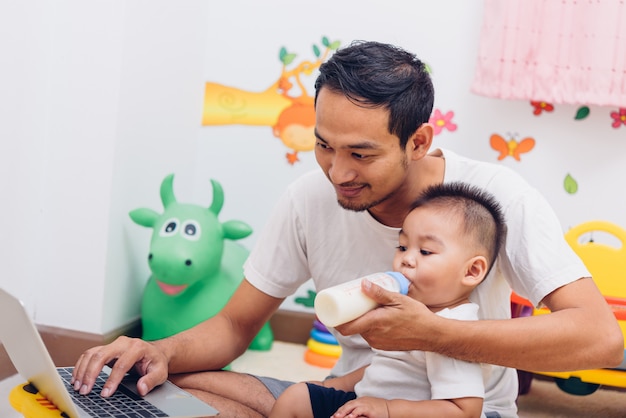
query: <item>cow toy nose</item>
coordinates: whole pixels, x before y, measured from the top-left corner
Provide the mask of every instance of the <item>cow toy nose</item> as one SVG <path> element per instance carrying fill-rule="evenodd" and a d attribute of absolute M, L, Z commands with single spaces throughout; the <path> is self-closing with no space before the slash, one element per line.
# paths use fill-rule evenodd
<path fill-rule="evenodd" d="M 185 265 L 188 266 L 192 265 L 192 261 L 189 259 L 188 258 L 185 262 Z"/>

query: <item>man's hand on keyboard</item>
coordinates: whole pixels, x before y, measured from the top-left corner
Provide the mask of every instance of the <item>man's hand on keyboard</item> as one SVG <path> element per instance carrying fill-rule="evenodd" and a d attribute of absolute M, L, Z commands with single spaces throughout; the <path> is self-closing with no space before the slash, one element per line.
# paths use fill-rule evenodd
<path fill-rule="evenodd" d="M 74 368 L 71 382 L 75 390 L 82 394 L 87 394 L 92 390 L 97 377 L 105 365 L 109 365 L 112 369 L 110 375 L 101 392 L 101 396 L 108 397 L 114 393 L 127 372 L 132 371 L 138 373 L 141 377 L 137 382 L 137 390 L 143 397 L 155 387 L 165 382 L 168 375 L 168 361 L 164 353 L 153 344 L 140 339 L 121 336 L 110 344 L 91 348 L 85 351 L 79 358 Z"/>

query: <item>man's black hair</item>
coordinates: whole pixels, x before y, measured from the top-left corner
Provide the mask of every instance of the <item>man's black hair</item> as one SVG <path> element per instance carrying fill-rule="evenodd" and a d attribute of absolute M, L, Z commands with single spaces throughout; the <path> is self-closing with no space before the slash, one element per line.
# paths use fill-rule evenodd
<path fill-rule="evenodd" d="M 400 138 L 400 145 L 403 149 L 411 135 L 424 123 L 429 122 L 434 102 L 434 88 L 426 66 L 413 54 L 393 45 L 376 42 L 356 41 L 347 46 L 338 50 L 320 67 L 320 73 L 315 83 L 315 97 L 316 101 L 321 88 L 326 88 L 334 92 L 343 94 L 353 102 L 364 107 L 380 107 L 388 109 L 390 113 L 388 131 Z"/>

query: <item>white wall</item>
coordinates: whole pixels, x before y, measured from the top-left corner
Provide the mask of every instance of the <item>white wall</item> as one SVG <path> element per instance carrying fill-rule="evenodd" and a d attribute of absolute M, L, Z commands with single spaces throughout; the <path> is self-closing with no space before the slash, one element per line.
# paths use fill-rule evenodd
<path fill-rule="evenodd" d="M 159 182 L 168 173 L 177 172 L 177 188 L 182 193 L 192 185 L 193 167 L 188 163 L 193 150 L 202 97 L 202 56 L 196 52 L 204 49 L 207 6 L 205 1 L 168 2 L 134 1 L 53 1 L 1 2 L 0 7 L 2 74 L 0 106 L 5 117 L 0 125 L 2 149 L 0 164 L 2 172 L 2 191 L 7 204 L 1 213 L 3 234 L 0 239 L 4 267 L 0 285 L 21 297 L 38 323 L 101 334 L 124 325 L 138 316 L 139 298 L 148 273 L 146 260 L 149 231 L 142 231 L 128 219 L 128 211 L 143 205 L 160 209 Z"/>
<path fill-rule="evenodd" d="M 102 294 L 105 276 L 106 240 L 100 239 L 109 229 L 111 169 L 115 138 L 120 69 L 122 8 L 119 3 L 93 5 L 77 2 L 3 2 L 0 14 L 2 21 L 2 91 L 9 91 L 1 100 L 3 112 L 2 143 L 9 148 L 1 154 L 5 202 L 9 203 L 3 218 L 2 252 L 5 268 L 0 283 L 22 297 L 38 321 L 45 323 L 62 323 L 71 328 L 100 329 Z M 64 299 L 69 301 L 68 306 L 59 304 Z"/>
<path fill-rule="evenodd" d="M 445 131 L 435 137 L 434 146 L 447 148 L 476 159 L 507 165 L 519 172 L 544 193 L 557 212 L 564 229 L 594 219 L 607 220 L 626 228 L 626 193 L 621 193 L 619 185 L 626 176 L 626 126 L 614 130 L 609 113 L 618 109 L 593 106 L 587 119 L 574 120 L 577 105 L 556 105 L 553 112 L 535 116 L 530 102 L 496 100 L 478 96 L 470 92 L 477 57 L 482 18 L 482 0 L 448 0 L 424 2 L 380 1 L 318 1 L 303 12 L 295 11 L 291 2 L 274 0 L 270 2 L 255 2 L 244 7 L 242 1 L 226 2 L 212 9 L 209 18 L 205 73 L 207 81 L 251 91 L 262 91 L 280 74 L 279 49 L 283 47 L 298 54 L 300 59 L 312 59 L 311 44 L 319 44 L 322 35 L 346 44 L 356 39 L 375 40 L 397 44 L 415 53 L 431 67 L 436 93 L 435 108 L 456 113 L 453 120 L 459 126 L 455 132 Z M 250 222 L 258 232 L 277 198 L 288 183 L 303 171 L 317 167 L 312 153 L 300 153 L 301 162 L 292 167 L 286 164 L 283 155 L 287 150 L 272 134 L 271 128 L 231 125 L 201 127 L 198 139 L 197 178 L 217 177 L 225 183 L 227 202 L 225 211 Z M 489 137 L 495 133 L 505 136 L 510 132 L 519 138 L 532 137 L 536 140 L 535 148 L 517 161 L 509 157 L 499 162 L 497 152 L 489 146 Z M 579 189 L 573 196 L 565 192 L 563 179 L 569 173 L 578 181 Z M 289 298 L 283 308 L 306 310 Z M 295 296 L 305 296 L 311 287 L 308 283 Z M 246 242 L 253 246 L 257 236 L 253 234 Z M 312 76 L 308 81 L 309 92 L 313 93 Z"/>
<path fill-rule="evenodd" d="M 611 129 L 608 108 L 593 107 L 587 120 L 573 121 L 576 106 L 558 106 L 552 113 L 534 117 L 530 103 L 487 99 L 469 93 L 478 46 L 482 1 L 448 0 L 433 2 L 326 0 L 294 6 L 290 0 L 269 0 L 264 2 L 187 0 L 178 2 L 160 0 L 60 1 L 33 0 L 0 2 L 0 112 L 0 187 L 5 203 L 0 210 L 0 255 L 3 267 L 0 285 L 19 295 L 40 324 L 98 333 L 108 332 L 138 317 L 140 294 L 148 274 L 146 260 L 150 231 L 131 223 L 127 212 L 141 206 L 160 210 L 159 185 L 165 174 L 176 173 L 175 192 L 180 201 L 210 204 L 210 177 L 222 182 L 226 200 L 220 219 L 242 219 L 259 232 L 273 205 L 287 183 L 304 171 L 316 168 L 312 152 L 300 153 L 301 162 L 291 167 L 283 159 L 287 150 L 266 126 L 200 126 L 205 82 L 210 81 L 253 91 L 265 89 L 279 74 L 278 50 L 283 47 L 311 59 L 311 46 L 325 36 L 345 44 L 356 38 L 395 43 L 415 52 L 432 67 L 437 92 L 435 108 L 454 111 L 458 131 L 439 134 L 434 143 L 478 159 L 496 162 L 496 153 L 487 144 L 492 133 L 514 132 L 537 139 L 537 147 L 517 162 L 509 158 L 499 163 L 512 166 L 548 196 L 565 228 L 592 219 L 606 219 L 626 228 L 626 195 L 620 191 L 621 179 L 626 178 L 626 127 Z M 562 179 L 569 172 L 579 181 L 579 192 L 572 196 L 563 192 Z M 255 233 L 241 242 L 250 248 L 256 241 Z M 312 94 L 312 76 L 307 82 Z"/>

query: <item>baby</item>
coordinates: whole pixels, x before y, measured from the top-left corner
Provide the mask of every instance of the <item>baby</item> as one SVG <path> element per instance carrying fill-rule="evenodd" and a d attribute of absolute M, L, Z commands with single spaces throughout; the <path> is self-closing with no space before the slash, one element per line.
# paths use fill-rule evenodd
<path fill-rule="evenodd" d="M 449 183 L 429 187 L 412 206 L 399 233 L 399 243 L 393 261 L 393 269 L 403 274 L 410 282 L 407 296 L 419 301 L 432 311 L 443 317 L 460 320 L 478 320 L 478 306 L 468 300 L 472 290 L 482 282 L 492 267 L 504 240 L 505 228 L 500 206 L 489 194 L 475 187 L 460 183 Z M 489 366 L 462 361 L 431 352 L 374 350 L 374 355 L 370 364 L 341 377 L 328 378 L 323 382 L 304 382 L 292 385 L 278 399 L 270 416 L 278 418 L 293 417 L 336 418 L 413 416 L 454 417 L 484 417 L 483 408 L 484 389 L 483 374 Z"/>

